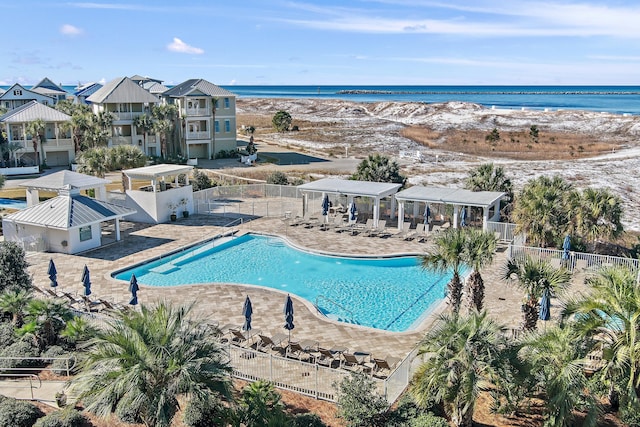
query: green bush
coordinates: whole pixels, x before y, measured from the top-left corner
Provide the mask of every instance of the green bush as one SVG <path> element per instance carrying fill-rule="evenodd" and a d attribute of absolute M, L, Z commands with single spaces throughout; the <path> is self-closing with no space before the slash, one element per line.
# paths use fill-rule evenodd
<path fill-rule="evenodd" d="M 409 422 L 409 427 L 449 427 L 449 424 L 446 419 L 437 416 L 429 412 L 421 414 Z"/>
<path fill-rule="evenodd" d="M 28 290 L 32 288 L 31 276 L 27 270 L 28 265 L 26 259 L 24 249 L 13 242 L 0 242 L 0 292 L 9 289 L 24 289 Z"/>
<path fill-rule="evenodd" d="M 194 191 L 198 191 L 213 187 L 215 186 L 215 184 L 210 177 L 199 169 L 194 169 L 193 176 L 191 182 Z"/>
<path fill-rule="evenodd" d="M 47 349 L 42 355 L 42 357 L 53 358 L 60 358 L 56 360 L 50 360 L 51 366 L 52 371 L 57 375 L 67 375 L 67 367 L 71 368 L 68 373 L 74 374 L 78 369 L 73 369 L 75 364 L 75 354 L 67 351 L 63 348 L 59 346 L 52 346 Z M 63 358 L 71 358 L 70 360 L 62 359 Z"/>
<path fill-rule="evenodd" d="M 238 157 L 238 151 L 236 150 L 221 150 L 216 153 L 215 154 L 215 159 L 235 158 Z"/>
<path fill-rule="evenodd" d="M 229 410 L 221 404 L 218 400 L 212 399 L 207 400 L 197 399 L 192 399 L 187 405 L 184 412 L 183 419 L 184 424 L 190 427 L 211 427 L 215 426 L 226 425 L 229 418 Z"/>
<path fill-rule="evenodd" d="M 18 341 L 7 347 L 0 352 L 0 357 L 11 357 L 22 358 L 39 357 L 39 351 L 36 345 L 30 340 L 21 340 L 23 341 Z M 0 360 L 0 369 L 8 370 L 8 368 L 31 368 L 42 367 L 42 362 L 38 360 L 28 359 L 24 359 L 20 360 Z"/>
<path fill-rule="evenodd" d="M 337 394 L 338 416 L 344 419 L 348 427 L 367 427 L 380 426 L 384 424 L 385 413 L 388 405 L 386 400 L 383 396 L 376 394 L 376 384 L 371 378 L 363 374 L 353 373 L 352 374 L 333 386 L 337 389 Z"/>
<path fill-rule="evenodd" d="M 44 416 L 44 414 L 39 408 L 32 404 L 25 401 L 18 400 L 11 398 L 6 398 L 0 402 L 0 427 L 31 427 L 40 418 Z"/>
<path fill-rule="evenodd" d="M 267 183 L 269 184 L 284 185 L 288 185 L 288 179 L 287 175 L 280 171 L 273 171 L 267 178 Z"/>
<path fill-rule="evenodd" d="M 38 419 L 34 426 L 35 427 L 82 427 L 86 425 L 88 421 L 86 417 L 74 408 L 68 408 L 63 410 L 57 411 Z"/>
<path fill-rule="evenodd" d="M 292 418 L 291 425 L 293 427 L 326 427 L 326 425 L 318 415 L 314 413 L 307 413 L 305 414 L 299 414 Z"/>
<path fill-rule="evenodd" d="M 16 337 L 13 325 L 9 322 L 2 322 L 0 325 L 0 353 L 6 348 L 14 343 L 16 339 Z"/>

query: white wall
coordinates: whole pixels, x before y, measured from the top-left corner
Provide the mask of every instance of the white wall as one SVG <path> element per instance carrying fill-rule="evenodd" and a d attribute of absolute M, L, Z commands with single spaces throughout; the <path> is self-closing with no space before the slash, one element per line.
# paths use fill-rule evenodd
<path fill-rule="evenodd" d="M 138 213 L 125 217 L 129 221 L 148 223 L 161 223 L 170 221 L 171 210 L 169 206 L 170 203 L 179 204 L 180 200 L 184 198 L 188 201 L 186 208 L 191 213 L 193 213 L 193 193 L 191 184 L 183 187 L 160 192 L 150 192 L 134 190 L 126 190 L 126 196 L 125 205 L 130 208 L 135 209 Z M 184 207 L 179 205 L 175 212 L 180 217 Z"/>
<path fill-rule="evenodd" d="M 79 228 L 75 228 L 68 230 L 53 229 L 31 225 L 19 224 L 15 224 L 8 220 L 2 219 L 4 240 L 18 242 L 23 241 L 27 243 L 38 238 L 44 239 L 47 243 L 44 249 L 53 252 L 72 254 L 95 248 L 101 246 L 101 230 L 100 223 L 91 224 L 91 239 L 81 242 L 80 237 Z M 66 247 L 62 242 L 66 241 Z"/>

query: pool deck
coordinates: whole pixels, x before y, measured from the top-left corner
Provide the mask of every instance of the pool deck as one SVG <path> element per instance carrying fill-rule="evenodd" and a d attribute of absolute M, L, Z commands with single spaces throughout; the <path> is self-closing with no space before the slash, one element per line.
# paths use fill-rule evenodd
<path fill-rule="evenodd" d="M 34 284 L 41 287 L 49 286 L 47 271 L 49 259 L 53 259 L 57 266 L 59 290 L 78 294 L 82 292 L 81 276 L 84 265 L 89 267 L 92 285 L 92 297 L 99 297 L 126 304 L 129 298 L 128 283 L 111 278 L 112 272 L 170 252 L 184 246 L 230 231 L 221 225 L 229 220 L 202 215 L 196 215 L 173 223 L 154 225 L 123 223 L 122 241 L 79 255 L 69 255 L 53 253 L 29 253 L 27 259 Z M 240 326 L 245 321 L 241 313 L 245 296 L 249 296 L 253 304 L 252 327 L 266 334 L 284 332 L 283 309 L 285 294 L 278 291 L 252 286 L 217 284 L 205 284 L 160 288 L 141 285 L 138 296 L 141 303 L 152 303 L 163 299 L 178 303 L 196 301 L 196 310 L 206 318 L 224 324 L 231 323 Z M 365 350 L 378 357 L 392 356 L 403 358 L 415 347 L 431 324 L 435 314 L 428 317 L 417 330 L 406 332 L 389 332 L 331 321 L 317 314 L 311 303 L 293 295 L 295 310 L 295 328 L 291 334 L 292 340 L 308 339 L 317 341 L 324 347 L 344 346 L 352 351 Z M 393 238 L 382 238 L 348 234 L 290 225 L 282 219 L 261 218 L 234 228 L 242 232 L 257 232 L 278 235 L 286 238 L 296 245 L 319 251 L 348 254 L 374 255 L 403 253 L 422 254 L 429 250 L 430 244 Z M 486 307 L 492 317 L 509 327 L 516 328 L 521 320 L 520 306 L 523 292 L 512 286 L 508 286 L 499 280 L 499 271 L 505 260 L 504 252 L 498 252 L 493 265 L 483 271 Z M 552 317 L 557 308 L 552 307 Z"/>

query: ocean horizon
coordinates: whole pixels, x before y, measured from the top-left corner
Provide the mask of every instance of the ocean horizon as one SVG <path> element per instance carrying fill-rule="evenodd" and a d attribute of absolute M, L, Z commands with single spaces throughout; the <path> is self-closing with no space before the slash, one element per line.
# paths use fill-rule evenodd
<path fill-rule="evenodd" d="M 476 103 L 489 108 L 547 110 L 579 110 L 638 115 L 640 114 L 640 86 L 546 86 L 524 85 L 520 86 L 482 85 L 457 85 L 453 86 L 427 85 L 253 85 L 218 85 L 236 94 L 240 98 L 287 98 L 338 99 L 359 102 L 408 102 L 437 103 L 453 101 Z M 64 89 L 71 93 L 75 91 L 75 85 L 62 85 Z M 9 86 L 0 86 L 6 90 Z"/>

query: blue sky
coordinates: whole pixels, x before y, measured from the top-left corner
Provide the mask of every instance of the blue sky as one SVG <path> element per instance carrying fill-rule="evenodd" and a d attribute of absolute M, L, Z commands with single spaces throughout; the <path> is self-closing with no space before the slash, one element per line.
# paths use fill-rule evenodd
<path fill-rule="evenodd" d="M 110 80 L 119 76 L 147 75 L 173 85 L 189 78 L 203 78 L 220 85 L 366 85 L 525 84 L 536 85 L 640 85 L 640 6 L 636 0 L 596 2 L 587 1 L 379 0 L 320 0 L 298 1 L 259 0 L 145 0 L 74 2 L 21 0 L 1 3 L 3 41 L 0 48 L 0 84 L 34 84 L 45 76 L 64 84 Z"/>

